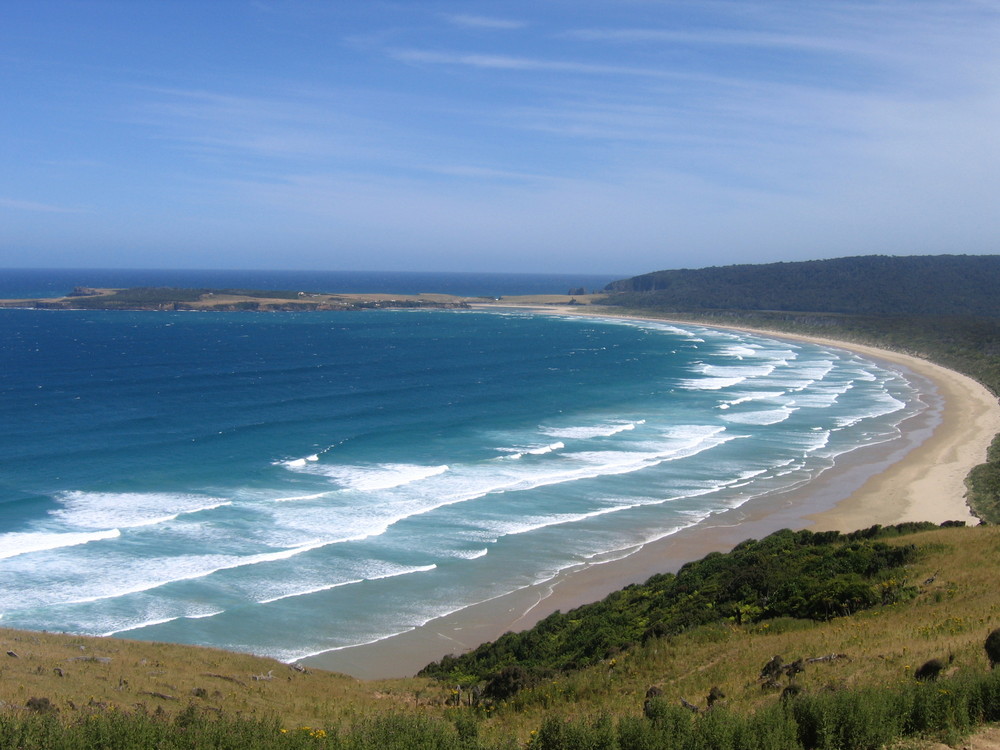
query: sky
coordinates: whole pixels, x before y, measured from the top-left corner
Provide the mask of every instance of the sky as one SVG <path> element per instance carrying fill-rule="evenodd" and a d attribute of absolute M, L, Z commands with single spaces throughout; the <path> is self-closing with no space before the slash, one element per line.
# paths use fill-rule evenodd
<path fill-rule="evenodd" d="M 635 274 L 662 269 L 878 254 L 1000 253 L 1000 0 L 158 0 L 0 0 L 0 267 L 222 268 Z"/>

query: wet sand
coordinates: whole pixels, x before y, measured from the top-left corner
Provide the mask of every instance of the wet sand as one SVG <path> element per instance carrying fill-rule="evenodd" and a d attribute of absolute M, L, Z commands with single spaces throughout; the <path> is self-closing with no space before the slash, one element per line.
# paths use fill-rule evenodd
<path fill-rule="evenodd" d="M 363 679 L 410 676 L 430 662 L 452 653 L 459 654 L 508 631 L 527 628 L 554 611 L 565 610 L 596 600 L 631 583 L 642 582 L 655 573 L 669 572 L 712 551 L 724 551 L 749 538 L 760 538 L 781 528 L 849 531 L 877 524 L 885 525 L 905 521 L 961 521 L 977 523 L 966 505 L 964 479 L 973 466 L 985 460 L 987 446 L 1000 430 L 1000 405 L 992 394 L 970 378 L 921 359 L 892 352 L 830 340 L 754 330 L 770 337 L 814 342 L 856 352 L 904 373 L 917 387 L 929 408 L 901 424 L 900 438 L 838 456 L 835 466 L 798 488 L 749 501 L 743 506 L 712 517 L 700 524 L 642 546 L 626 557 L 569 568 L 552 580 L 440 617 L 414 630 L 373 643 L 323 653 L 302 661 L 307 665 L 349 674 Z M 568 310 L 555 312 L 594 314 L 585 310 Z"/>

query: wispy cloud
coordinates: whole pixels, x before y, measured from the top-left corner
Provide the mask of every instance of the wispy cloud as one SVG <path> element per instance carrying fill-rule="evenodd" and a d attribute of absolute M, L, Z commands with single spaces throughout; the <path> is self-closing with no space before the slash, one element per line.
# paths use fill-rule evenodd
<path fill-rule="evenodd" d="M 376 117 L 353 114 L 332 92 L 287 90 L 273 95 L 260 91 L 254 95 L 241 95 L 206 90 L 150 88 L 136 105 L 132 117 L 136 123 L 148 128 L 156 139 L 173 143 L 188 150 L 209 154 L 235 152 L 258 158 L 319 160 L 341 157 L 361 158 L 378 156 L 382 147 L 375 138 L 381 128 Z"/>
<path fill-rule="evenodd" d="M 845 52 L 844 43 L 827 36 L 810 36 L 729 29 L 717 29 L 700 31 L 646 28 L 590 28 L 572 30 L 562 33 L 562 37 L 586 41 L 598 41 L 618 43 L 667 43 L 685 45 L 773 48 L 837 52 Z M 861 45 L 853 45 L 854 50 L 861 50 Z"/>
<path fill-rule="evenodd" d="M 65 214 L 79 214 L 88 212 L 85 209 L 61 206 L 38 202 L 22 200 L 0 197 L 0 208 L 8 209 L 18 211 Z"/>
<path fill-rule="evenodd" d="M 429 164 L 424 166 L 425 171 L 452 177 L 492 181 L 498 180 L 503 181 L 529 182 L 547 181 L 553 179 L 539 174 L 468 165 L 443 165 Z"/>
<path fill-rule="evenodd" d="M 842 77 L 860 86 L 866 75 L 883 75 L 893 71 L 897 82 L 909 75 L 953 70 L 966 57 L 980 63 L 983 49 L 995 48 L 995 31 L 1000 18 L 1000 4 L 990 1 L 956 2 L 952 0 L 925 0 L 917 8 L 905 0 L 887 0 L 878 3 L 861 0 L 836 3 L 797 4 L 793 13 L 778 4 L 705 2 L 690 22 L 665 26 L 604 26 L 569 29 L 558 35 L 564 39 L 615 45 L 617 49 L 693 51 L 721 64 L 740 62 L 742 53 L 771 52 L 782 56 L 781 61 L 804 70 L 818 64 L 817 72 L 836 81 Z M 831 66 L 816 62 L 821 57 L 839 61 Z M 837 69 L 836 64 L 848 65 L 847 69 Z"/>
<path fill-rule="evenodd" d="M 689 79 L 697 77 L 661 68 L 627 66 L 504 55 L 495 55 L 476 53 L 458 53 L 416 49 L 396 49 L 388 51 L 391 57 L 402 62 L 420 64 L 462 66 L 474 68 L 517 71 L 534 71 L 603 76 L 614 75 L 652 78 Z"/>
<path fill-rule="evenodd" d="M 444 17 L 452 24 L 465 27 L 504 30 L 512 30 L 522 28 L 528 25 L 525 22 L 517 20 L 466 14 L 446 14 Z"/>

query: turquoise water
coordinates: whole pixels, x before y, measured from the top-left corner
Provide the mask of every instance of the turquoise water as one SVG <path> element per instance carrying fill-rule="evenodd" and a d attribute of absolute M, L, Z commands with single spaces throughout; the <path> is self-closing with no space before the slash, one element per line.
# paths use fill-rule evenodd
<path fill-rule="evenodd" d="M 902 375 L 842 350 L 695 327 L 509 312 L 409 311 L 265 314 L 0 310 L 0 415 L 0 625 L 212 645 L 290 660 L 403 632 L 444 613 L 548 579 L 571 565 L 617 555 L 759 496 L 811 480 L 846 451 L 895 438 L 899 422 L 925 407 Z"/>

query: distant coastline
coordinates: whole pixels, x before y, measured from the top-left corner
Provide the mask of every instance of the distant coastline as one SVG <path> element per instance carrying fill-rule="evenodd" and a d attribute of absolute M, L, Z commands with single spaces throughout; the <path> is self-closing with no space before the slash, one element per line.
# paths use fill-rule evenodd
<path fill-rule="evenodd" d="M 158 287 L 138 287 L 122 289 L 77 287 L 70 294 L 61 297 L 0 300 L 0 308 L 60 310 L 209 311 L 343 311 L 368 309 L 413 308 L 444 309 L 469 307 L 467 299 L 441 294 L 394 295 L 390 294 L 334 294 L 293 291 L 216 289 L 189 289 Z"/>

